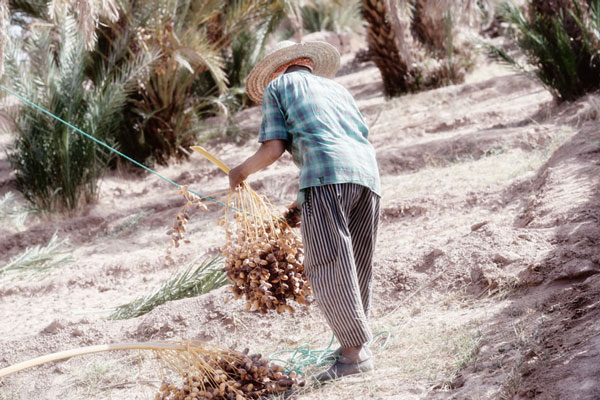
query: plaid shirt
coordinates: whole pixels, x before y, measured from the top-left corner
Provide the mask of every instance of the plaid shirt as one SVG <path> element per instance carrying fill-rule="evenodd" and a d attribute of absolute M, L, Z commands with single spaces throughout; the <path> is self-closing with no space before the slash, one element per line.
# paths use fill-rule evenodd
<path fill-rule="evenodd" d="M 368 128 L 350 93 L 343 87 L 332 80 L 313 75 L 307 71 L 295 71 L 278 77 L 268 84 L 263 95 L 263 118 L 258 139 L 259 143 L 277 139 L 286 141 L 287 150 L 292 154 L 295 163 L 300 169 L 300 190 L 299 203 L 303 202 L 302 189 L 314 186 L 342 183 L 355 183 L 369 188 L 378 195 L 381 195 L 379 174 L 374 149 L 368 140 Z"/>

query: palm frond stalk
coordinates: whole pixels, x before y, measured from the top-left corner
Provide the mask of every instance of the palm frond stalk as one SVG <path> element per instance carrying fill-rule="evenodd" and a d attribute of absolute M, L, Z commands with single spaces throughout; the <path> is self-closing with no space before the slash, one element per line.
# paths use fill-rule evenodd
<path fill-rule="evenodd" d="M 233 361 L 233 356 L 228 356 L 226 350 L 205 342 L 195 341 L 177 341 L 168 342 L 155 342 L 125 343 L 91 346 L 73 349 L 50 354 L 25 361 L 0 369 L 0 378 L 29 368 L 82 355 L 111 351 L 142 350 L 154 352 L 160 360 L 166 360 L 166 366 L 170 366 L 178 372 L 192 372 L 196 369 L 200 373 L 216 373 L 215 368 L 210 365 L 210 360 L 224 356 L 226 360 Z"/>
<path fill-rule="evenodd" d="M 270 363 L 259 354 L 248 355 L 248 348 L 242 352 L 224 348 L 204 342 L 187 340 L 139 343 L 124 343 L 83 347 L 59 352 L 43 356 L 0 369 L 0 378 L 36 366 L 73 357 L 111 351 L 144 351 L 153 353 L 163 368 L 163 376 L 172 376 L 174 372 L 182 378 L 182 384 L 180 388 L 171 383 L 164 381 L 155 397 L 160 400 L 168 400 L 190 398 L 208 398 L 216 400 L 237 400 L 267 398 L 275 394 L 285 392 L 304 384 L 296 378 L 296 372 L 285 373 L 282 366 Z"/>

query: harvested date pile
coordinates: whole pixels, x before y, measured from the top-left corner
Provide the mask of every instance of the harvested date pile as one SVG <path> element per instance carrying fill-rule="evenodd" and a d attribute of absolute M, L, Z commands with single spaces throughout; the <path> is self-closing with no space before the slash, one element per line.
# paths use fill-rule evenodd
<path fill-rule="evenodd" d="M 230 350 L 221 359 L 210 359 L 208 367 L 203 374 L 193 374 L 185 373 L 183 377 L 183 383 L 181 387 L 165 382 L 156 396 L 156 400 L 226 400 L 259 399 L 277 393 L 286 391 L 296 386 L 301 386 L 305 383 L 298 381 L 294 372 L 286 376 L 283 372 L 283 367 L 273 364 L 269 365 L 267 360 L 263 359 L 260 355 L 248 355 L 248 348 L 241 353 Z"/>
<path fill-rule="evenodd" d="M 255 193 L 245 182 L 240 189 L 230 195 L 229 204 L 235 211 L 227 211 L 223 222 L 226 227 L 226 243 L 222 250 L 225 257 L 224 271 L 233 283 L 232 291 L 237 299 L 243 297 L 247 300 L 246 309 L 265 313 L 272 309 L 281 312 L 295 310 L 287 303 L 290 299 L 302 304 L 308 304 L 307 298 L 311 293 L 303 268 L 303 250 L 300 238 L 290 227 L 282 216 L 274 211 L 274 207 L 264 198 Z M 232 213 L 234 218 L 228 218 Z"/>

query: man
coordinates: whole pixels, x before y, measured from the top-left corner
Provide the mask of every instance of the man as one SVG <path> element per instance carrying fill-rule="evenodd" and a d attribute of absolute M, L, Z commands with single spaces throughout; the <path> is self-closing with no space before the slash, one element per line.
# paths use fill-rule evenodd
<path fill-rule="evenodd" d="M 336 352 L 337 360 L 331 368 L 316 377 L 321 382 L 347 375 L 373 370 L 372 356 L 366 345 L 373 337 L 368 324 L 371 300 L 372 278 L 372 260 L 379 218 L 380 183 L 374 149 L 368 140 L 368 128 L 350 93 L 331 79 L 339 67 L 339 53 L 334 47 L 324 42 L 297 43 L 286 41 L 280 43 L 255 67 L 247 78 L 246 87 L 250 99 L 263 105 L 263 118 L 259 135 L 260 147 L 256 153 L 230 172 L 229 179 L 232 191 L 251 174 L 264 168 L 276 161 L 287 149 L 300 169 L 298 200 L 290 208 L 301 208 L 301 230 L 305 251 L 304 268 L 318 304 L 341 345 Z"/>

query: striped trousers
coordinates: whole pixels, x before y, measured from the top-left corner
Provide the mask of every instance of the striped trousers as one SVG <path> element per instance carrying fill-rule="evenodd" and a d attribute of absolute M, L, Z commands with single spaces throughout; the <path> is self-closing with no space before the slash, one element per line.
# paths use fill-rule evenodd
<path fill-rule="evenodd" d="M 379 220 L 380 198 L 368 188 L 357 184 L 345 183 L 305 188 L 305 200 L 302 204 L 301 230 L 305 251 L 304 268 L 317 303 L 342 347 L 352 347 L 361 345 L 371 340 L 372 334 L 368 324 L 371 304 L 372 280 L 372 262 Z"/>

